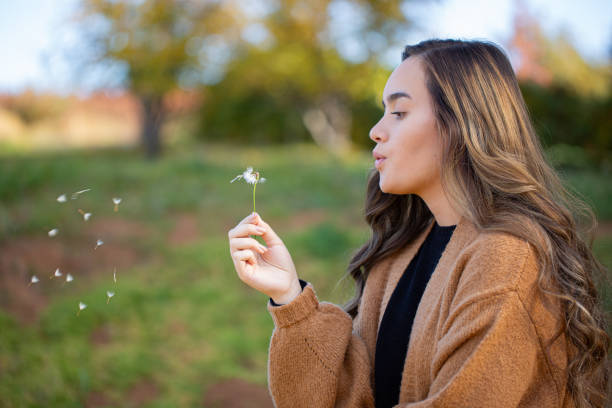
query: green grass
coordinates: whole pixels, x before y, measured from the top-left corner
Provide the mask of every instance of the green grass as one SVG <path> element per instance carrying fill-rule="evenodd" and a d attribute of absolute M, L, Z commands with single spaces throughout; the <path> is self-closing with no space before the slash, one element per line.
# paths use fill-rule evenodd
<path fill-rule="evenodd" d="M 342 304 L 353 294 L 352 281 L 336 287 L 352 252 L 368 238 L 368 230 L 361 215 L 367 174 L 372 162 L 367 151 L 338 161 L 313 146 L 242 148 L 215 145 L 173 150 L 157 162 L 146 162 L 137 151 L 125 150 L 77 151 L 19 156 L 14 152 L 0 159 L 0 246 L 18 239 L 45 238 L 47 230 L 60 225 L 60 238 L 73 243 L 83 238 L 83 221 L 76 211 L 77 205 L 93 213 L 92 219 L 119 219 L 146 225 L 149 233 L 136 239 L 122 239 L 121 244 L 137 248 L 144 254 L 140 263 L 121 272 L 116 286 L 108 274 L 95 270 L 78 278 L 72 286 L 59 289 L 45 280 L 31 289 L 46 294 L 49 302 L 34 324 L 23 324 L 7 313 L 0 310 L 0 407 L 82 407 L 92 392 L 100 392 L 123 407 L 132 405 L 126 397 L 133 386 L 143 380 L 155 382 L 159 393 L 149 406 L 201 406 L 205 390 L 217 380 L 236 377 L 266 386 L 267 354 L 273 323 L 266 309 L 267 297 L 243 284 L 237 276 L 228 252 L 227 231 L 252 211 L 252 188 L 243 183 L 228 182 L 250 164 L 269 180 L 257 188 L 257 210 L 282 237 L 290 251 L 301 278 L 314 283 L 319 299 Z M 602 175 L 575 173 L 567 177 L 586 197 L 593 198 L 595 209 L 602 219 L 612 219 L 609 184 Z M 183 245 L 169 245 L 167 241 L 177 215 L 191 214 L 200 234 L 198 239 Z M 608 266 L 612 265 L 612 238 L 596 240 L 596 254 Z M 60 205 L 55 197 L 89 187 L 93 189 L 76 200 Z M 298 221 L 300 214 L 317 210 L 322 214 L 314 221 Z M 98 345 L 90 339 L 102 329 L 108 334 L 108 340 Z M 115 196 L 123 197 L 119 213 L 113 213 L 111 198 Z M 105 290 L 115 287 L 116 295 L 107 306 Z M 76 317 L 77 302 L 83 301 L 89 306 Z M 612 293 L 604 289 L 608 307 Z"/>

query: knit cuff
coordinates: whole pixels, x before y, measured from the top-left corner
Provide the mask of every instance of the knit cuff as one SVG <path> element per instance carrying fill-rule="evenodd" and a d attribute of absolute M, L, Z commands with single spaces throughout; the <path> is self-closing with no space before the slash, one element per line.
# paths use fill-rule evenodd
<path fill-rule="evenodd" d="M 273 306 L 273 300 L 269 298 L 267 309 L 271 316 L 276 327 L 285 327 L 296 323 L 305 318 L 317 308 L 319 302 L 314 291 L 314 289 L 310 283 L 299 279 L 302 290 L 300 294 L 289 303 L 278 306 Z"/>
<path fill-rule="evenodd" d="M 307 282 L 303 280 L 298 278 L 302 291 L 307 284 Z M 271 297 L 270 299 L 269 297 L 271 305 L 276 307 L 284 305 L 285 304 L 277 304 Z"/>

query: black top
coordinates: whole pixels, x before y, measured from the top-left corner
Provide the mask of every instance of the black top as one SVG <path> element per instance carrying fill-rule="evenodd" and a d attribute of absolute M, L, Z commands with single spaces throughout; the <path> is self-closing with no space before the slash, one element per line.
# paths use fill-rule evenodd
<path fill-rule="evenodd" d="M 398 405 L 402 373 L 412 326 L 418 305 L 428 282 L 456 226 L 440 226 L 435 222 L 430 232 L 404 272 L 392 294 L 384 313 L 378 332 L 375 360 L 375 399 L 377 408 L 389 408 Z"/>

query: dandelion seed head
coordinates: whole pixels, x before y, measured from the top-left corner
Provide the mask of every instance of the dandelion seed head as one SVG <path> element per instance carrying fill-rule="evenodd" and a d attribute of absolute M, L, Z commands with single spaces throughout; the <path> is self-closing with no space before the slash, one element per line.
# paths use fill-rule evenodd
<path fill-rule="evenodd" d="M 101 240 L 99 238 L 96 242 L 96 246 L 100 246 L 104 244 L 105 243 Z"/>
<path fill-rule="evenodd" d="M 67 198 L 65 194 L 60 195 L 57 199 L 57 201 L 62 203 L 67 201 Z"/>
<path fill-rule="evenodd" d="M 249 184 L 255 184 L 257 183 L 257 179 L 255 175 L 254 174 L 250 174 L 246 176 L 245 175 L 244 180 Z"/>
<path fill-rule="evenodd" d="M 62 276 L 62 273 L 59 268 L 57 268 L 54 273 L 55 278 L 56 277 L 58 277 Z"/>
<path fill-rule="evenodd" d="M 31 278 L 31 283 L 35 283 L 39 282 L 39 280 L 37 276 L 35 275 L 34 274 Z"/>
<path fill-rule="evenodd" d="M 109 298 L 113 297 L 115 294 L 115 292 L 111 291 L 107 291 L 106 293 Z"/>
<path fill-rule="evenodd" d="M 259 172 L 253 172 L 253 168 L 252 167 L 248 167 L 243 173 L 238 175 L 233 179 L 229 182 L 232 183 L 237 180 L 242 178 L 243 180 L 249 184 L 255 184 L 260 183 L 265 181 L 265 178 L 260 178 L 259 176 Z"/>
<path fill-rule="evenodd" d="M 90 213 L 84 213 L 83 216 L 84 220 L 87 221 L 88 221 L 92 214 Z"/>
<path fill-rule="evenodd" d="M 56 236 L 57 235 L 59 230 L 56 228 L 51 230 L 48 233 L 49 236 L 52 237 Z"/>
<path fill-rule="evenodd" d="M 86 308 L 88 306 L 85 303 L 81 302 L 79 302 L 79 310 L 82 310 Z"/>
<path fill-rule="evenodd" d="M 122 200 L 123 199 L 119 198 L 115 197 L 116 198 L 112 198 L 113 203 L 116 205 L 120 204 Z"/>
<path fill-rule="evenodd" d="M 248 167 L 242 174 L 243 178 L 247 183 L 252 184 L 256 181 L 256 177 L 254 173 L 253 174 L 253 169 L 252 167 Z"/>
<path fill-rule="evenodd" d="M 66 282 L 70 282 L 74 280 L 73 276 L 71 274 L 67 274 L 66 277 Z"/>

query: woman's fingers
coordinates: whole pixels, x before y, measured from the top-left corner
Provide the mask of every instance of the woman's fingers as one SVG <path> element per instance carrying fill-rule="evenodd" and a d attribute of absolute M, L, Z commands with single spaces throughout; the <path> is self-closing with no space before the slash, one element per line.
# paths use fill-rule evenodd
<path fill-rule="evenodd" d="M 274 231 L 266 222 L 262 220 L 258 213 L 254 218 L 251 222 L 252 222 L 262 229 L 263 233 L 260 234 L 266 243 L 270 247 L 276 245 L 282 244 L 282 241 L 278 235 Z"/>
<path fill-rule="evenodd" d="M 228 234 L 229 238 L 246 237 L 250 235 L 262 235 L 265 231 L 264 229 L 254 224 L 247 223 L 243 224 L 238 224 L 237 226 L 230 230 Z"/>
<path fill-rule="evenodd" d="M 247 282 L 249 278 L 247 276 L 252 275 L 256 264 L 256 258 L 254 254 L 251 250 L 241 250 L 239 251 L 235 251 L 232 255 L 236 271 L 241 280 Z"/>
<path fill-rule="evenodd" d="M 254 249 L 263 254 L 267 251 L 267 248 L 256 240 L 252 238 L 230 238 L 230 251 L 248 249 Z"/>
<path fill-rule="evenodd" d="M 251 264 L 255 263 L 256 259 L 256 257 L 252 250 L 246 249 L 244 250 L 239 250 L 232 253 L 232 257 L 237 261 L 250 261 Z"/>

